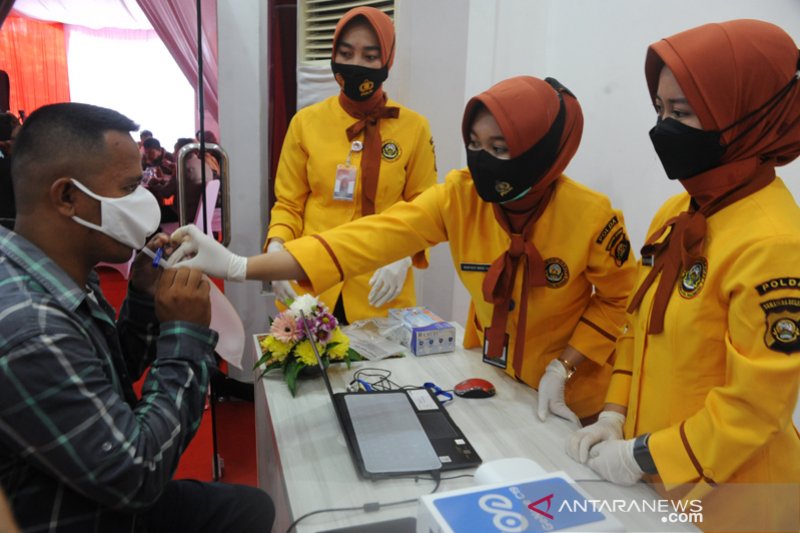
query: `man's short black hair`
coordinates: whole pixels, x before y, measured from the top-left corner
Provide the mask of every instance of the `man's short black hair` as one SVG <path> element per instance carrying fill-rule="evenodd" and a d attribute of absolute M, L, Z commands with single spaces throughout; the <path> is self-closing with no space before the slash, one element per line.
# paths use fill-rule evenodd
<path fill-rule="evenodd" d="M 153 133 L 149 130 L 142 130 L 139 135 L 140 137 L 140 139 L 148 138 L 152 138 L 153 137 Z"/>
<path fill-rule="evenodd" d="M 11 139 L 13 130 L 20 125 L 19 119 L 13 114 L 9 112 L 0 113 L 0 141 L 6 141 Z"/>
<path fill-rule="evenodd" d="M 160 149 L 161 145 L 158 139 L 152 137 L 144 140 L 142 145 L 145 150 L 154 149 Z"/>
<path fill-rule="evenodd" d="M 79 177 L 96 174 L 104 166 L 106 147 L 105 134 L 110 131 L 128 133 L 138 129 L 138 125 L 129 118 L 114 110 L 82 103 L 59 103 L 40 107 L 29 116 L 22 126 L 17 136 L 12 161 L 12 177 L 18 211 L 25 212 L 36 199 L 43 187 L 48 187 L 57 177 L 70 176 Z"/>

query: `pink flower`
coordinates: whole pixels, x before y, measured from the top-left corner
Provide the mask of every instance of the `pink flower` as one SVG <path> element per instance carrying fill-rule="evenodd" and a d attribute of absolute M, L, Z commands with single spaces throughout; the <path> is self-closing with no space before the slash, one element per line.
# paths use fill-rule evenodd
<path fill-rule="evenodd" d="M 284 312 L 279 314 L 274 320 L 270 329 L 271 335 L 281 342 L 288 343 L 297 341 L 300 337 L 297 323 L 292 315 L 289 313 Z"/>
<path fill-rule="evenodd" d="M 324 329 L 318 329 L 316 332 L 317 341 L 322 344 L 326 344 L 330 340 L 331 334 L 330 332 Z"/>
<path fill-rule="evenodd" d="M 330 332 L 337 327 L 337 320 L 332 314 L 325 312 L 318 317 L 316 323 L 316 328 L 319 330 L 323 330 L 327 332 Z"/>

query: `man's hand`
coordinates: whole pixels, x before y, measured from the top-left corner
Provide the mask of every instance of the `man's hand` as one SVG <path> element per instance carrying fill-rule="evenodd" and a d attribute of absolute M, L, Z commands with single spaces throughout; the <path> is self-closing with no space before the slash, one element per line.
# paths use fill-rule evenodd
<path fill-rule="evenodd" d="M 161 269 L 153 266 L 151 258 L 143 253 L 139 252 L 133 262 L 130 274 L 130 283 L 136 290 L 154 296 L 157 284 Z M 145 246 L 154 252 L 159 248 L 169 246 L 169 236 L 164 233 L 157 233 Z"/>
<path fill-rule="evenodd" d="M 205 327 L 209 326 L 211 318 L 211 306 L 209 294 L 210 289 L 209 282 L 201 270 L 186 268 L 165 269 L 159 280 L 155 296 L 155 311 L 159 322 L 174 321 L 178 320 L 191 322 Z"/>

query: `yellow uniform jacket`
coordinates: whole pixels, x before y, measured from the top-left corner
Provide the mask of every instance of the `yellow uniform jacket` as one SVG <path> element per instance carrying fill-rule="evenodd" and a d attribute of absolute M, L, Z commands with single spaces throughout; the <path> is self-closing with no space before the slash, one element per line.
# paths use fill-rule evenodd
<path fill-rule="evenodd" d="M 554 195 L 535 227 L 532 239 L 545 261 L 548 286 L 530 290 L 527 323 L 520 329 L 516 304 L 509 314 L 507 330 L 511 339 L 507 372 L 513 375 L 513 340 L 521 329 L 526 338 L 526 357 L 519 378 L 535 388 L 549 361 L 559 356 L 568 343 L 590 359 L 582 364 L 566 388 L 566 401 L 581 418 L 600 411 L 612 368 L 609 359 L 624 318 L 625 303 L 634 280 L 635 260 L 629 259 L 630 245 L 625 232 L 622 214 L 612 208 L 607 198 L 563 176 L 557 180 Z M 472 298 L 474 313 L 467 326 L 465 345 L 470 347 L 482 344 L 482 328 L 490 324 L 494 306 L 483 301 L 482 284 L 490 264 L 509 248 L 510 238 L 495 219 L 492 205 L 481 200 L 475 191 L 469 172 L 464 169 L 452 171 L 443 183 L 430 188 L 412 202 L 397 204 L 384 213 L 323 233 L 316 238 L 298 240 L 287 244 L 287 249 L 303 267 L 315 289 L 323 289 L 349 277 L 444 241 L 449 241 L 454 266 Z M 519 272 L 515 282 L 514 299 L 519 298 L 522 280 Z"/>
<path fill-rule="evenodd" d="M 618 343 L 615 366 L 607 401 L 628 406 L 625 438 L 651 432 L 649 446 L 663 485 L 668 491 L 678 485 L 697 482 L 695 495 L 701 495 L 717 484 L 739 482 L 762 483 L 800 482 L 800 439 L 791 419 L 797 400 L 800 369 L 800 210 L 782 181 L 778 178 L 769 186 L 721 210 L 708 219 L 704 257 L 680 275 L 666 309 L 664 333 L 654 335 L 645 334 L 658 278 L 651 286 Z M 685 192 L 669 200 L 657 213 L 649 232 L 660 228 L 666 220 L 687 209 L 690 198 Z M 637 286 L 647 274 L 649 267 L 640 263 Z M 798 515 L 799 498 L 794 500 L 793 512 Z M 726 508 L 731 511 L 737 506 L 729 500 Z"/>
<path fill-rule="evenodd" d="M 276 202 L 272 210 L 267 240 L 277 237 L 287 242 L 302 236 L 319 233 L 361 217 L 361 152 L 352 151 L 345 130 L 357 121 L 340 106 L 337 95 L 299 111 L 292 119 L 285 138 L 276 175 L 275 190 Z M 389 99 L 387 106 L 400 107 L 399 118 L 380 120 L 382 151 L 375 209 L 378 214 L 397 202 L 411 200 L 437 182 L 433 141 L 427 120 L 419 114 Z M 415 302 L 413 272 L 409 269 L 403 290 L 396 299 L 377 309 L 368 305 L 369 283 L 373 271 L 365 272 L 329 287 L 319 297 L 332 311 L 341 292 L 348 320 L 353 321 L 374 316 L 386 316 L 388 308 L 414 306 Z M 353 201 L 337 200 L 333 197 L 337 166 L 347 163 L 349 154 L 350 165 L 358 171 Z M 428 266 L 424 255 L 420 254 L 414 262 L 419 269 Z M 363 140 L 363 132 L 356 140 Z M 387 263 L 376 263 L 376 268 Z M 306 291 L 296 287 L 300 294 Z"/>

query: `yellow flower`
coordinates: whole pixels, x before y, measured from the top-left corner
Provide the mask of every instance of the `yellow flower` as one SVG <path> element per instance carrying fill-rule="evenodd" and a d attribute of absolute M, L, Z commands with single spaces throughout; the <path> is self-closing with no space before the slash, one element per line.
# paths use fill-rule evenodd
<path fill-rule="evenodd" d="M 290 352 L 292 347 L 291 343 L 285 343 L 277 340 L 274 336 L 270 335 L 260 341 L 260 346 L 272 355 L 271 360 L 272 361 L 282 362 Z"/>
<path fill-rule="evenodd" d="M 349 349 L 350 345 L 349 338 L 343 333 L 339 327 L 337 327 L 331 332 L 331 336 L 329 340 L 329 345 L 335 343 L 337 344 L 327 350 L 328 356 L 333 360 L 343 360 Z"/>
<path fill-rule="evenodd" d="M 311 343 L 307 338 L 296 345 L 294 350 L 295 356 L 298 361 L 303 363 L 307 366 L 314 366 L 318 365 Z M 317 348 L 321 353 L 324 347 L 319 343 L 317 343 Z"/>

